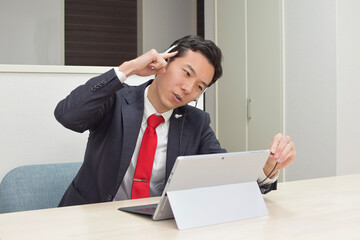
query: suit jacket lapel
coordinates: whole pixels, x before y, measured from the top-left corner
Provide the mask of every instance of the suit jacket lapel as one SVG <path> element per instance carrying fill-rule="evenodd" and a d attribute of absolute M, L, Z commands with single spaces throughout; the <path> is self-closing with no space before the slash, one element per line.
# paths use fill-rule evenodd
<path fill-rule="evenodd" d="M 144 109 L 144 91 L 146 87 L 151 83 L 149 82 L 141 85 L 134 90 L 130 92 L 124 96 L 125 102 L 122 107 L 122 123 L 123 139 L 122 152 L 119 171 L 118 179 L 117 183 L 120 184 L 126 172 L 131 160 L 136 144 L 142 121 Z"/>

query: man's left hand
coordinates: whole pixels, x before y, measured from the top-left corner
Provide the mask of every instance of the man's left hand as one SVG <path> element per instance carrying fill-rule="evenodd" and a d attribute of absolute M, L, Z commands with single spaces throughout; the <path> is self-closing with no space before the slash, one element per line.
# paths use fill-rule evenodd
<path fill-rule="evenodd" d="M 272 143 L 270 147 L 270 151 L 271 153 L 263 169 L 266 176 L 268 176 L 273 169 L 274 169 L 276 163 L 278 163 L 275 170 L 272 172 L 270 178 L 276 175 L 280 169 L 286 168 L 288 166 L 294 161 L 296 154 L 296 150 L 294 144 L 291 140 L 289 136 L 284 136 L 280 133 L 276 135 L 275 135 L 273 139 Z"/>

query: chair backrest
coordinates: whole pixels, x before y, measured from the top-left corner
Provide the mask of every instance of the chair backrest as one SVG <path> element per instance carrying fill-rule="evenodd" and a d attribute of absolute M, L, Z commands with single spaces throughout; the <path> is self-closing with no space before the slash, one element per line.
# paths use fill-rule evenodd
<path fill-rule="evenodd" d="M 5 175 L 0 185 L 0 213 L 2 213 L 40 209 L 57 207 L 65 191 L 77 173 L 82 163 L 80 162 L 74 162 L 70 163 L 43 164 L 33 165 L 28 165 L 15 168 Z"/>

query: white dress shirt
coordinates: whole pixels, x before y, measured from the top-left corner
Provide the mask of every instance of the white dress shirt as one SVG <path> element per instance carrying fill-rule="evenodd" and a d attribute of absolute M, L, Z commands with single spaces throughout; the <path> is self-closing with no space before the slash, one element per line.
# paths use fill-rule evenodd
<path fill-rule="evenodd" d="M 143 135 L 147 126 L 147 118 L 153 114 L 164 116 L 163 117 L 165 121 L 159 125 L 156 129 L 158 140 L 150 183 L 150 197 L 156 196 L 160 196 L 165 186 L 166 159 L 168 136 L 169 127 L 170 123 L 170 118 L 172 114 L 173 110 L 171 110 L 161 114 L 157 113 L 154 107 L 149 100 L 147 96 L 148 88 L 147 86 L 144 93 L 144 113 L 141 126 L 134 151 L 132 157 L 130 164 L 126 172 L 123 180 L 114 198 L 114 201 L 131 199 L 131 194 L 133 178 L 135 172 L 137 160 L 140 148 Z M 119 71 L 118 67 L 115 67 L 114 69 L 119 79 L 123 84 L 126 79 L 126 75 Z M 275 182 L 279 176 L 277 175 L 272 178 L 266 179 L 261 185 L 269 184 Z M 263 181 L 267 176 L 262 172 L 261 176 L 259 176 L 258 181 L 259 182 Z"/>
<path fill-rule="evenodd" d="M 160 196 L 165 186 L 166 159 L 168 136 L 170 122 L 170 118 L 172 114 L 173 110 L 171 110 L 161 114 L 157 113 L 155 109 L 147 97 L 148 87 L 146 87 L 144 95 L 144 113 L 139 133 L 134 151 L 132 157 L 130 164 L 126 172 L 123 180 L 117 193 L 114 198 L 115 201 L 120 200 L 124 200 L 131 199 L 131 195 L 133 178 L 135 172 L 137 160 L 144 132 L 147 126 L 147 118 L 153 114 L 164 116 L 163 117 L 165 121 L 160 124 L 156 129 L 157 136 L 158 140 L 157 145 L 150 182 L 150 197 L 156 196 Z"/>

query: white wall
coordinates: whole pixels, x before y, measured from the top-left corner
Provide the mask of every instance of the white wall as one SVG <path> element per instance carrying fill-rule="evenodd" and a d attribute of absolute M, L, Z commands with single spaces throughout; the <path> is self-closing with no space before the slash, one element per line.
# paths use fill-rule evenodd
<path fill-rule="evenodd" d="M 286 171 L 286 180 L 295 180 L 336 175 L 336 134 L 337 120 L 336 103 L 337 99 L 336 90 L 336 0 L 284 0 L 284 19 L 285 27 L 284 31 L 285 49 L 285 128 L 286 134 L 291 136 L 296 145 L 297 151 L 296 161 Z"/>
<path fill-rule="evenodd" d="M 142 45 L 138 46 L 142 49 L 142 53 L 154 48 L 159 51 L 165 51 L 170 45 L 173 42 L 177 39 L 190 34 L 196 34 L 196 1 L 192 0 L 142 0 L 142 41 Z"/>
<path fill-rule="evenodd" d="M 286 0 L 284 4 L 285 22 L 285 61 L 286 83 L 286 131 L 293 139 L 297 147 L 298 157 L 292 166 L 286 170 L 286 180 L 360 173 L 360 158 L 357 152 L 360 145 L 360 112 L 357 106 L 360 102 L 360 96 L 359 92 L 360 86 L 360 34 L 359 30 L 360 22 L 360 2 L 356 0 L 308 0 L 304 1 Z"/>
<path fill-rule="evenodd" d="M 81 84 L 91 77 L 97 75 L 97 73 L 90 74 L 68 73 L 42 73 L 0 72 L 0 81 L 3 91 L 0 95 L 0 105 L 1 113 L 0 124 L 1 128 L 0 141 L 0 151 L 1 155 L 0 162 L 0 181 L 9 170 L 21 165 L 45 163 L 82 161 L 84 155 L 87 137 L 87 133 L 83 134 L 79 134 L 66 129 L 60 124 L 56 120 L 53 113 L 58 102 L 69 94 L 72 89 Z"/>
<path fill-rule="evenodd" d="M 61 4 L 62 0 L 34 0 L 30 1 L 24 0 L 1 0 L 0 3 L 0 64 L 45 64 L 58 65 L 62 64 L 62 47 L 63 43 L 62 36 L 62 9 Z"/>
<path fill-rule="evenodd" d="M 360 33 L 359 29 L 360 25 L 360 1 L 356 0 L 337 0 L 337 72 L 337 109 L 338 113 L 337 124 L 337 174 L 343 174 L 360 173 L 360 158 L 358 151 L 360 144 L 360 108 L 358 107 L 360 103 L 360 46 Z"/>

